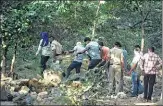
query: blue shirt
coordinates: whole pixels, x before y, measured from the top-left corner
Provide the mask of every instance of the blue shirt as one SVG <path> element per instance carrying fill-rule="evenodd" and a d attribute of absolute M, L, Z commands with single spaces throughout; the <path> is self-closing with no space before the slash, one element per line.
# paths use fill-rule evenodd
<path fill-rule="evenodd" d="M 91 42 L 87 44 L 85 48 L 88 52 L 88 53 L 92 60 L 93 59 L 101 59 L 100 51 L 100 47 L 98 43 L 94 41 L 91 41 Z"/>

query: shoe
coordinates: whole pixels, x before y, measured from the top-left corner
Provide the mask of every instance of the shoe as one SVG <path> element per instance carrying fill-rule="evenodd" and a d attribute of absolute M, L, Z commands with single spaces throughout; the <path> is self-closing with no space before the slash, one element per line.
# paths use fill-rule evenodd
<path fill-rule="evenodd" d="M 62 74 L 63 77 L 66 77 L 66 75 L 64 71 Z"/>
<path fill-rule="evenodd" d="M 149 104 L 150 103 L 153 101 L 148 99 L 146 100 Z"/>
<path fill-rule="evenodd" d="M 131 95 L 128 96 L 130 97 L 137 97 L 139 95 L 135 95 L 131 94 Z"/>

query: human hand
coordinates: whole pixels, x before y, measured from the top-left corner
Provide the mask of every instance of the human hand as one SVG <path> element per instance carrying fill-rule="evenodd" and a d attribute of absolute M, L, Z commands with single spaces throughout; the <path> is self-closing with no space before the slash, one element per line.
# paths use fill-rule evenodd
<path fill-rule="evenodd" d="M 56 58 L 53 58 L 53 62 L 55 63 L 56 62 Z"/>
<path fill-rule="evenodd" d="M 37 53 L 34 55 L 37 56 L 39 54 Z"/>
<path fill-rule="evenodd" d="M 128 73 L 127 71 L 127 75 L 131 75 L 131 71 L 129 71 Z"/>
<path fill-rule="evenodd" d="M 65 51 L 66 56 L 68 54 L 70 53 L 67 51 Z"/>

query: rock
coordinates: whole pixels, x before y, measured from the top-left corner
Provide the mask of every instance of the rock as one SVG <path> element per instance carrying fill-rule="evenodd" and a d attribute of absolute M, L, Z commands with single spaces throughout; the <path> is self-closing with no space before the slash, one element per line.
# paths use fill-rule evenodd
<path fill-rule="evenodd" d="M 42 98 L 38 96 L 37 95 L 37 99 L 35 99 L 39 102 L 42 101 Z"/>
<path fill-rule="evenodd" d="M 57 88 L 52 88 L 51 91 L 51 95 L 55 97 L 57 96 L 61 96 L 61 91 Z"/>
<path fill-rule="evenodd" d="M 46 101 L 45 104 L 46 105 L 50 105 L 51 102 L 50 101 Z M 53 105 L 54 105 L 54 104 L 53 103 Z"/>
<path fill-rule="evenodd" d="M 52 84 L 56 86 L 61 82 L 61 75 L 58 75 L 60 74 L 52 70 L 45 70 L 43 74 L 45 82 L 51 83 Z"/>
<path fill-rule="evenodd" d="M 26 95 L 27 94 L 20 94 L 20 95 L 14 98 L 13 97 L 13 102 L 16 102 L 23 99 Z"/>
<path fill-rule="evenodd" d="M 51 64 L 51 69 L 60 71 L 61 70 L 62 70 L 58 60 L 54 63 L 53 61 Z"/>
<path fill-rule="evenodd" d="M 54 98 L 55 97 L 48 97 L 48 101 L 52 101 Z"/>
<path fill-rule="evenodd" d="M 22 86 L 20 91 L 18 92 L 21 94 L 26 94 L 31 90 L 26 86 Z"/>
<path fill-rule="evenodd" d="M 26 105 L 31 105 L 32 103 L 32 99 L 30 95 L 29 94 L 25 97 L 25 101 Z"/>
<path fill-rule="evenodd" d="M 80 81 L 73 81 L 71 85 L 73 87 L 78 88 L 82 87 L 82 85 Z"/>
<path fill-rule="evenodd" d="M 30 95 L 32 99 L 37 99 L 37 93 L 35 92 L 31 92 Z"/>
<path fill-rule="evenodd" d="M 1 100 L 0 98 L 1 101 L 5 101 L 8 100 L 8 93 L 4 84 L 2 87 L 1 85 Z"/>
<path fill-rule="evenodd" d="M 155 102 L 159 101 L 159 98 L 154 97 L 156 98 L 152 97 L 152 102 L 157 103 Z"/>
<path fill-rule="evenodd" d="M 11 105 L 14 106 L 18 104 L 12 102 L 6 101 L 2 102 L 4 101 L 1 101 L 1 106 L 9 106 Z"/>
<path fill-rule="evenodd" d="M 124 99 L 128 98 L 127 97 L 127 96 L 124 92 L 120 92 L 117 94 L 117 98 Z"/>
<path fill-rule="evenodd" d="M 19 96 L 21 94 L 18 92 L 11 92 L 11 94 L 14 98 Z"/>
<path fill-rule="evenodd" d="M 39 104 L 36 100 L 35 102 L 34 100 L 33 105 L 39 105 Z"/>
<path fill-rule="evenodd" d="M 161 100 L 156 103 L 156 104 L 161 106 L 163 104 L 162 100 Z"/>
<path fill-rule="evenodd" d="M 139 93 L 138 98 L 139 100 L 143 99 L 144 95 L 144 93 L 140 94 Z"/>
<path fill-rule="evenodd" d="M 66 96 L 61 96 L 56 98 L 54 99 L 56 100 L 53 100 L 54 103 L 55 101 L 57 105 L 71 105 L 72 103 L 72 101 Z"/>
<path fill-rule="evenodd" d="M 116 99 L 117 97 L 118 96 L 111 95 L 110 98 L 112 99 Z"/>
<path fill-rule="evenodd" d="M 46 92 L 40 92 L 38 95 L 38 97 L 43 98 L 47 98 L 48 94 L 48 92 L 44 91 Z"/>

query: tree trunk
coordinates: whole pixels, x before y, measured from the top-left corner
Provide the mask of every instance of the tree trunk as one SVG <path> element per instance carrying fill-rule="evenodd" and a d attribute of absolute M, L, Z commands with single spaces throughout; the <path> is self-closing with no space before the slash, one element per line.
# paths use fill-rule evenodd
<path fill-rule="evenodd" d="M 5 45 L 4 40 L 4 38 L 2 38 L 2 55 L 1 53 L 2 58 L 1 65 L 1 69 L 3 74 L 6 73 L 6 58 L 8 49 L 8 45 Z"/>
<path fill-rule="evenodd" d="M 14 65 L 16 57 L 17 45 L 17 43 L 16 43 L 14 48 L 14 52 L 11 65 L 10 69 L 10 73 L 13 73 Z"/>
<path fill-rule="evenodd" d="M 99 1 L 99 3 L 97 8 L 96 13 L 95 19 L 93 23 L 92 34 L 92 38 L 96 37 L 95 36 L 95 32 L 97 20 L 97 18 L 100 8 L 100 4 L 101 6 L 100 0 Z"/>
<path fill-rule="evenodd" d="M 144 50 L 144 40 L 145 42 L 144 37 L 145 37 L 144 28 L 144 20 L 141 25 L 142 34 L 141 45 L 141 52 L 145 51 Z"/>

